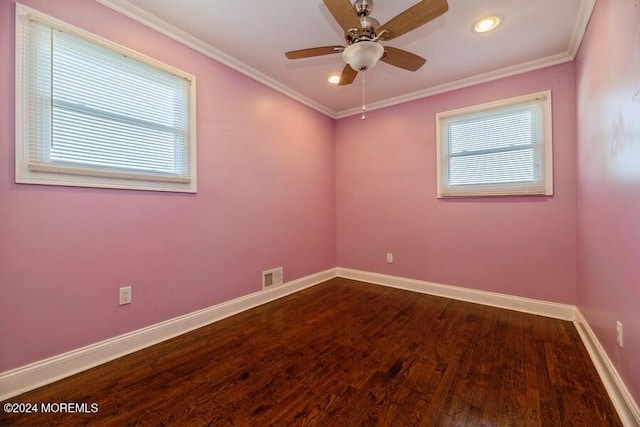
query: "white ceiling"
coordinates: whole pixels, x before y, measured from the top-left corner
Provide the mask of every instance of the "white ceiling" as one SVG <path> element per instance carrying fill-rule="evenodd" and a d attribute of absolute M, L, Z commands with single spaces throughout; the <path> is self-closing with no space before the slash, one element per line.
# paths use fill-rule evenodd
<path fill-rule="evenodd" d="M 283 55 L 286 51 L 329 45 L 344 45 L 343 32 L 320 0 L 97 0 L 161 32 L 334 118 L 343 117 L 360 111 L 362 92 L 362 75 L 358 76 L 352 85 L 339 87 L 328 84 L 327 79 L 331 73 L 340 73 L 345 64 L 340 54 L 290 61 Z M 369 110 L 477 83 L 572 60 L 575 56 L 596 0 L 448 0 L 449 10 L 446 14 L 409 33 L 390 41 L 388 45 L 410 51 L 427 59 L 427 63 L 416 72 L 409 72 L 381 62 L 366 73 L 366 97 Z M 417 0 L 375 0 L 371 16 L 383 23 L 414 4 Z M 477 19 L 487 15 L 498 15 L 503 22 L 493 33 L 475 34 L 471 27 Z"/>

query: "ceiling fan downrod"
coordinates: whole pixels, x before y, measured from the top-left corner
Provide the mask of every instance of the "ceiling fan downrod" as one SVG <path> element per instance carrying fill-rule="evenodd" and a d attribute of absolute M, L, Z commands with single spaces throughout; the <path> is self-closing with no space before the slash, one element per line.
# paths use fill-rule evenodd
<path fill-rule="evenodd" d="M 373 1 L 371 0 L 355 0 L 353 5 L 357 12 L 358 16 L 368 16 L 371 12 L 373 9 Z"/>

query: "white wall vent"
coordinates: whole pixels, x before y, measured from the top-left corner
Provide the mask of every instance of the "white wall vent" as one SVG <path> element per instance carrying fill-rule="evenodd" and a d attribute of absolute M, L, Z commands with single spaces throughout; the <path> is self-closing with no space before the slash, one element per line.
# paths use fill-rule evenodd
<path fill-rule="evenodd" d="M 262 285 L 263 289 L 274 286 L 278 286 L 283 284 L 283 269 L 284 268 L 280 267 L 275 269 L 264 271 L 262 273 Z"/>

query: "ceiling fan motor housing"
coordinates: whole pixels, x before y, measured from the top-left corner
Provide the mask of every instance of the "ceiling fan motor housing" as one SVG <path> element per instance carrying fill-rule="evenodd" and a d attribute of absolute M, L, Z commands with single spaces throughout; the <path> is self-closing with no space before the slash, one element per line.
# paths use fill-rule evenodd
<path fill-rule="evenodd" d="M 365 40 L 374 40 L 377 36 L 377 31 L 380 26 L 379 21 L 374 18 L 369 16 L 373 8 L 373 0 L 355 0 L 353 6 L 356 11 L 360 22 L 360 29 L 356 28 L 351 29 L 345 33 L 345 39 L 348 45 L 350 45 Z"/>

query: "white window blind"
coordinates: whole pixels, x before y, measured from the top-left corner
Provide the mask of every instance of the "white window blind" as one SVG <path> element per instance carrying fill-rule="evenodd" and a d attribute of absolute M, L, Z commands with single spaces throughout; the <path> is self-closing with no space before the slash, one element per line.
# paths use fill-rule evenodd
<path fill-rule="evenodd" d="M 508 100 L 437 114 L 438 134 L 438 197 L 512 195 L 524 195 L 533 194 L 552 195 L 552 160 L 550 91 Z"/>
<path fill-rule="evenodd" d="M 195 142 L 192 117 L 193 77 L 77 29 L 49 21 L 32 13 L 25 13 L 22 25 L 17 25 L 21 45 L 18 50 L 21 77 L 20 98 L 22 110 L 22 148 L 16 162 L 23 162 L 17 181 L 55 184 L 195 192 Z"/>

